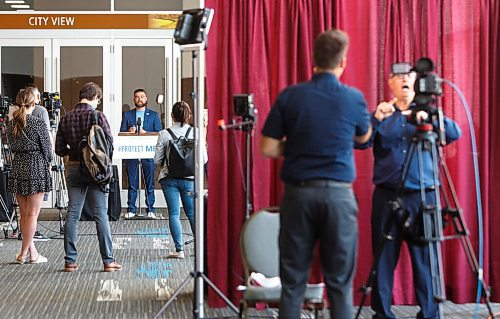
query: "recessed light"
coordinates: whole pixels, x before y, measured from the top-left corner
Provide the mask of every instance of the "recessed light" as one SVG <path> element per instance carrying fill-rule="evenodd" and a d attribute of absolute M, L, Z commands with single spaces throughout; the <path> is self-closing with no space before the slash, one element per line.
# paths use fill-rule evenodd
<path fill-rule="evenodd" d="M 26 2 L 23 0 L 5 0 L 4 2 L 7 4 L 23 4 Z"/>
<path fill-rule="evenodd" d="M 29 9 L 30 7 L 29 5 L 23 4 L 19 4 L 15 5 L 11 5 L 11 8 L 18 9 Z"/>

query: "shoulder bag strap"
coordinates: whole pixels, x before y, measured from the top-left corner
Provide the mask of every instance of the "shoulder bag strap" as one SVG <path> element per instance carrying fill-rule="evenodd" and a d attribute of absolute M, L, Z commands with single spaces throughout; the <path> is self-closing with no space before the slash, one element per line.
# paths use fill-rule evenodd
<path fill-rule="evenodd" d="M 192 126 L 190 126 L 186 132 L 185 134 L 185 138 L 188 139 L 189 137 L 189 135 L 192 129 Z"/>
<path fill-rule="evenodd" d="M 168 132 L 175 141 L 177 138 L 177 137 L 174 133 L 169 127 L 167 130 Z"/>

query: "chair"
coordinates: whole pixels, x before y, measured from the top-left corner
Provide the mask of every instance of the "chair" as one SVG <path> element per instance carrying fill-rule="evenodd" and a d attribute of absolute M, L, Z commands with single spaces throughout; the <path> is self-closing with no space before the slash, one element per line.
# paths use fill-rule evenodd
<path fill-rule="evenodd" d="M 281 293 L 281 285 L 272 287 L 265 287 L 248 284 L 250 274 L 253 272 L 262 274 L 268 278 L 279 276 L 279 256 L 278 237 L 280 225 L 279 220 L 279 213 L 277 208 L 269 208 L 255 213 L 244 223 L 240 236 L 240 246 L 243 263 L 245 282 L 245 286 L 238 287 L 238 290 L 243 291 L 243 296 L 240 306 L 239 318 L 247 318 L 248 307 L 254 307 L 258 303 L 264 303 L 279 304 Z M 323 295 L 325 286 L 322 282 L 318 284 L 308 284 L 306 290 L 304 301 L 304 305 L 308 308 L 314 311 L 315 319 L 320 311 L 323 314 L 325 304 Z"/>

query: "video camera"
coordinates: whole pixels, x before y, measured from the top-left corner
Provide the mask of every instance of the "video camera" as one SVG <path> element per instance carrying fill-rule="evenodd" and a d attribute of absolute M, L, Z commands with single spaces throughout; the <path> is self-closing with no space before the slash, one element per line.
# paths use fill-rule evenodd
<path fill-rule="evenodd" d="M 9 106 L 11 105 L 10 100 L 10 98 L 6 96 L 0 96 L 0 124 L 1 124 L 5 123 L 9 113 Z"/>
<path fill-rule="evenodd" d="M 415 93 L 414 102 L 416 105 L 412 113 L 409 117 L 409 121 L 415 125 L 417 121 L 415 117 L 417 112 L 424 111 L 428 113 L 428 120 L 430 124 L 432 120 L 432 115 L 436 114 L 436 109 L 434 108 L 435 96 L 442 95 L 443 92 L 442 85 L 443 80 L 434 73 L 433 74 L 434 67 L 434 63 L 428 58 L 425 57 L 418 60 L 413 67 L 408 63 L 396 63 L 392 64 L 391 72 L 393 75 L 408 74 L 412 72 L 416 72 L 416 78 L 414 86 Z"/>
<path fill-rule="evenodd" d="M 62 101 L 61 101 L 59 93 L 57 92 L 52 93 L 48 92 L 42 92 L 41 95 L 42 105 L 44 106 L 48 113 L 51 125 L 53 127 L 57 117 L 62 106 Z"/>
<path fill-rule="evenodd" d="M 234 106 L 234 113 L 236 116 L 240 116 L 245 120 L 249 120 L 247 119 L 253 120 L 257 112 L 256 111 L 254 105 L 254 94 L 236 94 L 233 96 Z"/>

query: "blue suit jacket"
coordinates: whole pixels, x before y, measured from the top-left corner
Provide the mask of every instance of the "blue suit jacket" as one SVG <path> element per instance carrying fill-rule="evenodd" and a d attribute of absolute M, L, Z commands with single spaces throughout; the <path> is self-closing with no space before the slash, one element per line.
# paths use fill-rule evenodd
<path fill-rule="evenodd" d="M 146 107 L 144 117 L 142 120 L 142 128 L 147 132 L 158 132 L 162 130 L 161 121 L 157 112 L 151 110 Z M 128 132 L 129 128 L 136 125 L 136 109 L 134 109 L 123 113 L 120 130 L 120 132 Z"/>

